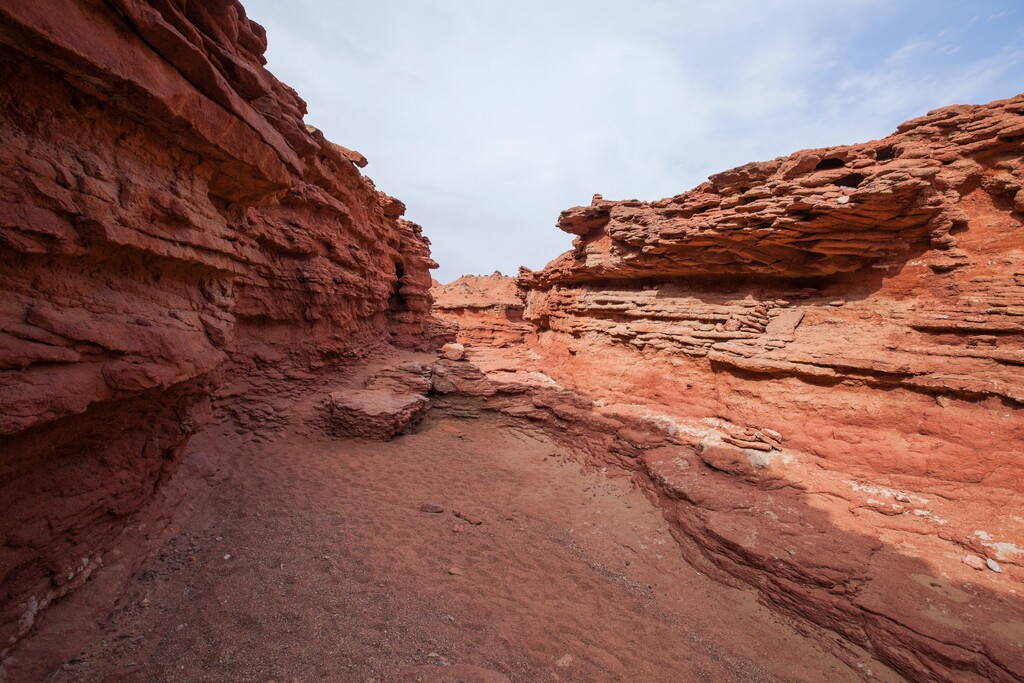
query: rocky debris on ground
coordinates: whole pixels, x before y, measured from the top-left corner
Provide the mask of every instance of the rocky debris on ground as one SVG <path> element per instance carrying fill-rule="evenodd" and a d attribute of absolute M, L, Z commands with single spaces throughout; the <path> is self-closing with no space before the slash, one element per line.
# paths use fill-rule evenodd
<path fill-rule="evenodd" d="M 964 564 L 975 570 L 981 570 L 986 568 L 986 563 L 984 559 L 975 555 L 965 555 L 962 560 Z"/>
<path fill-rule="evenodd" d="M 468 440 L 468 436 L 464 431 L 453 425 L 449 424 L 443 424 L 439 427 L 442 431 L 462 440 Z"/>
<path fill-rule="evenodd" d="M 702 443 L 698 449 L 698 455 L 705 464 L 716 470 L 728 473 L 760 486 L 787 485 L 780 468 L 771 466 L 776 462 L 776 456 L 761 449 L 752 449 L 726 444 Z"/>
<path fill-rule="evenodd" d="M 444 508 L 441 504 L 427 501 L 420 504 L 419 509 L 421 512 L 435 514 L 439 514 L 444 512 Z"/>
<path fill-rule="evenodd" d="M 453 511 L 454 516 L 459 518 L 471 525 L 476 526 L 483 524 L 483 520 L 476 516 L 471 514 L 460 511 Z"/>

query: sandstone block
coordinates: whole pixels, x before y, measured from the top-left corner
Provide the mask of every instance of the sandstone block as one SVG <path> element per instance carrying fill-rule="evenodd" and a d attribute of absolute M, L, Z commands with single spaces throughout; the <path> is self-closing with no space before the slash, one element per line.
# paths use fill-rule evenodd
<path fill-rule="evenodd" d="M 335 436 L 388 441 L 424 415 L 429 405 L 429 400 L 421 394 L 401 393 L 378 389 L 332 392 L 323 402 L 322 424 L 327 432 Z"/>

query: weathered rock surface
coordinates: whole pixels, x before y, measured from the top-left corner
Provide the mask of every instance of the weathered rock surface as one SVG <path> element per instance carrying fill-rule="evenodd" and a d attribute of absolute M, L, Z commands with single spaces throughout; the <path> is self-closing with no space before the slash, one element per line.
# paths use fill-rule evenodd
<path fill-rule="evenodd" d="M 654 398 L 683 390 L 691 413 L 724 416 L 752 425 L 793 426 L 787 442 L 859 475 L 901 476 L 927 484 L 976 485 L 1020 492 L 1018 448 L 1024 439 L 1024 371 L 1024 226 L 1014 201 L 1024 182 L 1024 96 L 983 106 L 947 108 L 908 123 L 890 138 L 860 145 L 808 151 L 722 173 L 689 193 L 652 203 L 595 201 L 593 206 L 564 213 L 560 224 L 582 234 L 575 248 L 538 273 L 524 272 L 519 282 L 528 290 L 526 316 L 543 330 L 536 348 L 546 350 L 556 377 L 585 377 L 588 384 Z"/>
<path fill-rule="evenodd" d="M 432 396 L 433 406 L 463 417 L 483 408 L 505 414 L 525 431 L 538 431 L 579 455 L 581 460 L 608 473 L 627 472 L 661 507 L 685 556 L 697 569 L 728 583 L 738 580 L 757 588 L 768 605 L 840 635 L 829 647 L 855 667 L 861 646 L 912 680 L 956 680 L 978 676 L 988 680 L 1013 681 L 1024 671 L 1018 624 L 1024 624 L 1018 537 L 1004 532 L 998 541 L 987 529 L 1006 529 L 1007 511 L 1019 509 L 1019 495 L 985 487 L 954 489 L 937 480 L 931 487 L 898 487 L 899 478 L 880 471 L 870 478 L 844 472 L 826 458 L 789 447 L 787 435 L 769 428 L 745 427 L 721 418 L 685 416 L 685 406 L 627 396 L 584 392 L 578 384 L 559 383 L 541 366 L 500 350 L 480 351 L 458 365 L 482 373 L 482 380 Z M 1004 570 L 992 557 L 1012 558 L 1012 572 L 979 571 L 987 562 L 964 563 L 964 550 L 984 556 Z M 736 441 L 758 447 L 738 447 Z"/>
<path fill-rule="evenodd" d="M 456 326 L 457 340 L 462 344 L 490 347 L 507 347 L 521 344 L 533 330 L 533 326 L 523 321 L 524 304 L 514 279 L 496 272 L 489 276 L 466 275 L 446 285 L 434 283 L 432 290 L 434 314 L 440 319 Z"/>
<path fill-rule="evenodd" d="M 1024 99 L 1019 97 L 986 105 L 947 107 L 901 125 L 893 136 L 865 144 L 803 151 L 767 162 L 753 163 L 712 176 L 709 181 L 686 193 L 654 202 L 608 201 L 596 194 L 591 205 L 563 211 L 558 224 L 562 230 L 578 235 L 574 249 L 523 282 L 538 285 L 602 279 L 625 280 L 645 278 L 754 275 L 790 278 L 814 278 L 858 271 L 868 266 L 906 262 L 912 247 L 920 253 L 932 248 L 947 252 L 927 262 L 937 271 L 952 270 L 964 259 L 956 233 L 967 229 L 971 214 L 960 202 L 980 188 L 1005 212 L 1020 211 L 1018 196 L 1022 188 L 1020 153 Z"/>
<path fill-rule="evenodd" d="M 305 104 L 263 67 L 266 35 L 237 2 L 49 1 L 12 0 L 0 6 L 0 204 L 0 606 L 0 655 L 29 629 L 43 606 L 85 580 L 132 513 L 141 508 L 174 469 L 183 442 L 209 419 L 212 407 L 229 410 L 262 383 L 298 379 L 312 369 L 365 356 L 387 343 L 436 349 L 439 328 L 430 318 L 430 249 L 418 226 L 400 218 L 404 205 L 380 192 L 355 168 L 366 164 L 361 155 L 333 144 L 302 121 Z M 243 422 L 275 419 L 273 404 L 256 411 L 238 411 Z"/>

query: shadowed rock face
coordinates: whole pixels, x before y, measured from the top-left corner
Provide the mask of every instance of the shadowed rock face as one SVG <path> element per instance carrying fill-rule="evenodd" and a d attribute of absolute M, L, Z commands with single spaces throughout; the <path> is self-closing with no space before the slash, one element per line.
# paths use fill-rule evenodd
<path fill-rule="evenodd" d="M 11 0 L 0 7 L 0 165 L 0 520 L 0 651 L 30 628 L 40 608 L 86 578 L 130 515 L 144 505 L 175 464 L 182 443 L 209 419 L 212 402 L 228 406 L 255 384 L 293 377 L 328 363 L 363 357 L 384 345 L 433 346 L 428 269 L 435 266 L 419 226 L 402 219 L 403 204 L 379 192 L 356 167 L 366 163 L 362 156 L 325 140 L 320 132 L 303 124 L 304 102 L 264 68 L 265 33 L 236 2 L 141 2 L 137 0 L 50 2 Z"/>

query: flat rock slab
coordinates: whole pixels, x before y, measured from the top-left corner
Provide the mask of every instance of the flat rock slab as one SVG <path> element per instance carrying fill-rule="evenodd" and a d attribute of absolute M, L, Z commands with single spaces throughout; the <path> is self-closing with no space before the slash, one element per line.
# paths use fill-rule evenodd
<path fill-rule="evenodd" d="M 424 395 L 413 393 L 399 393 L 385 389 L 366 389 L 331 392 L 323 401 L 322 427 L 331 435 L 344 438 L 360 438 L 379 441 L 388 441 L 423 416 L 429 405 L 429 400 Z"/>

